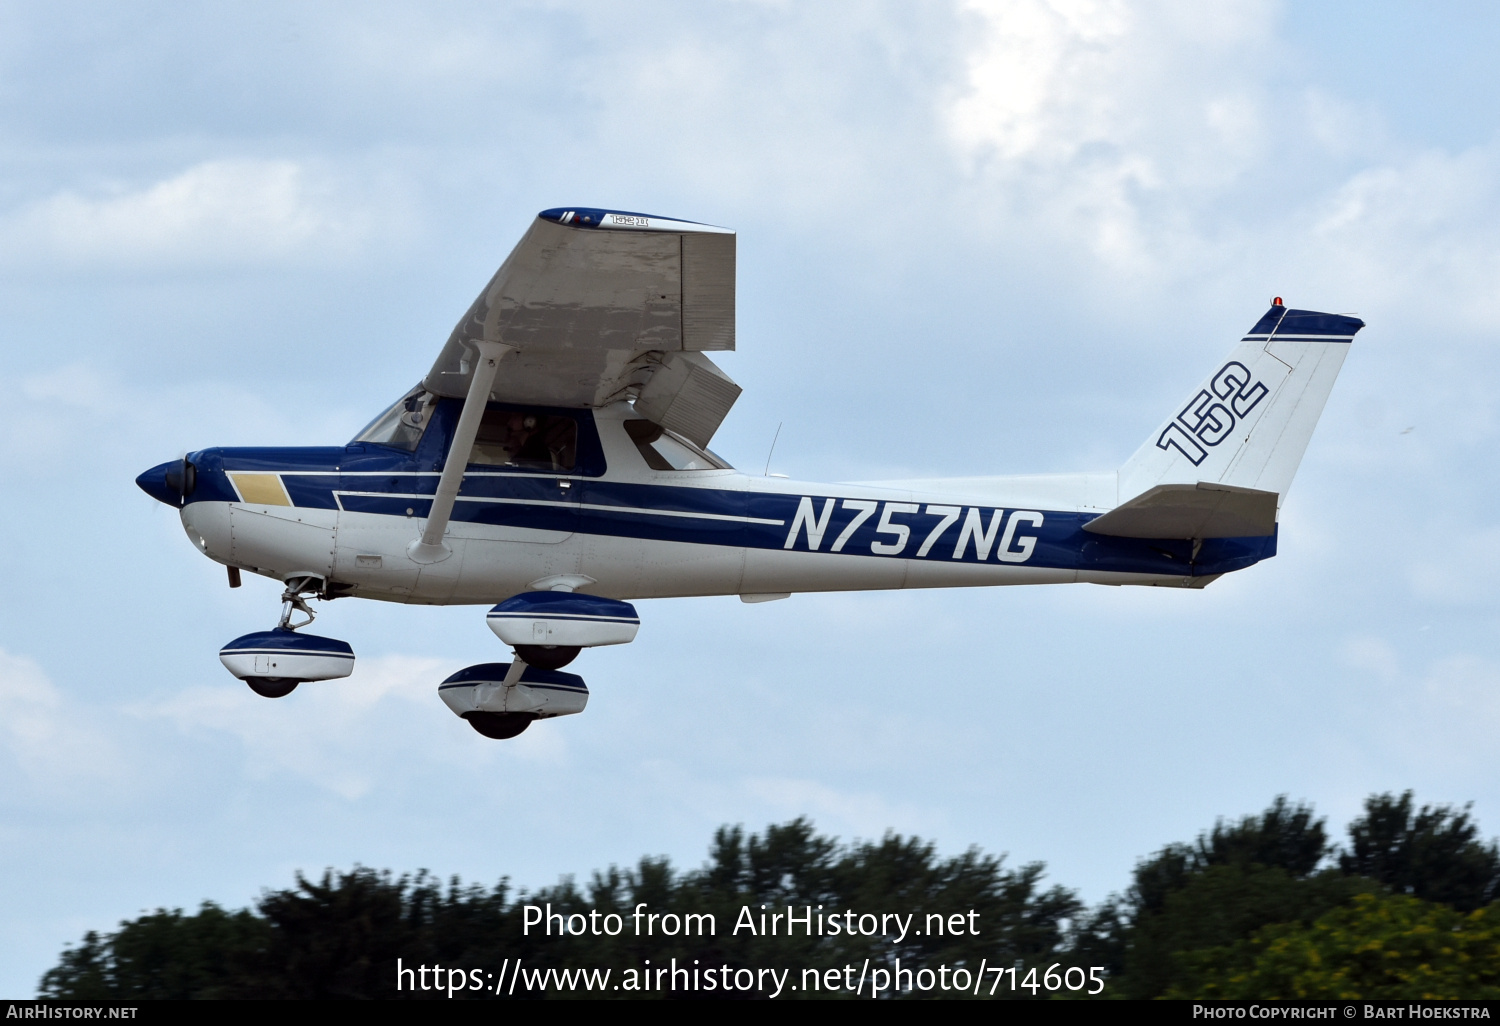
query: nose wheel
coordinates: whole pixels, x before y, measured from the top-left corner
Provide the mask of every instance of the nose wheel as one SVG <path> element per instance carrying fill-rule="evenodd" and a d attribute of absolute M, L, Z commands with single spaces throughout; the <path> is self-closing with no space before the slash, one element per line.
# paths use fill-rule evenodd
<path fill-rule="evenodd" d="M 244 681 L 257 696 L 279 698 L 287 696 L 301 683 L 347 677 L 352 671 L 355 656 L 351 647 L 343 641 L 296 632 L 316 618 L 306 599 L 323 593 L 322 579 L 311 574 L 287 579 L 278 625 L 272 630 L 253 633 L 236 639 L 220 650 L 220 660 L 234 676 Z"/>
<path fill-rule="evenodd" d="M 280 698 L 290 694 L 300 682 L 300 680 L 268 677 L 247 677 L 244 682 L 258 695 L 268 698 Z"/>

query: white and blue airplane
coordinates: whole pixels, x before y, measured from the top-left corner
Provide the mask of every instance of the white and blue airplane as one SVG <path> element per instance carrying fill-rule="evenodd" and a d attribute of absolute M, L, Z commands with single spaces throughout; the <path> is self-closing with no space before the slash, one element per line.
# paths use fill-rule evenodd
<path fill-rule="evenodd" d="M 609 209 L 558 209 L 542 212 L 454 330 L 426 377 L 343 447 L 206 448 L 142 473 L 138 486 L 178 510 L 188 538 L 208 557 L 227 566 L 232 587 L 249 571 L 284 583 L 279 626 L 234 640 L 220 652 L 223 664 L 263 697 L 282 697 L 304 682 L 348 676 L 355 658 L 349 644 L 300 632 L 314 616 L 307 600 L 352 596 L 404 603 L 492 605 L 488 625 L 515 654 L 511 661 L 467 667 L 438 686 L 443 701 L 487 738 L 515 737 L 535 720 L 583 711 L 589 692 L 580 677 L 559 671 L 585 648 L 631 642 L 640 623 L 631 599 L 732 594 L 754 603 L 800 592 L 1083 582 L 1197 588 L 1276 554 L 1278 512 L 1361 319 L 1286 308 L 1280 298 L 1120 469 L 1103 473 L 818 484 L 740 473 L 708 449 L 709 442 L 741 391 L 705 354 L 735 346 L 735 233 L 724 228 Z"/>

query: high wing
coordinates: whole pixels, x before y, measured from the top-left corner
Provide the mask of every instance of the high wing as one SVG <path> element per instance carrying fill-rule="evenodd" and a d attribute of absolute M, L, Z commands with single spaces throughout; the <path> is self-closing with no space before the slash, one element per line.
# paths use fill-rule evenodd
<path fill-rule="evenodd" d="M 508 351 L 489 396 L 501 401 L 554 406 L 597 407 L 632 397 L 641 414 L 701 445 L 706 445 L 742 390 L 703 353 L 734 349 L 736 236 L 730 229 L 647 215 L 593 208 L 543 210 L 456 327 L 423 383 L 427 390 L 442 397 L 467 397 L 481 342 L 502 343 Z"/>

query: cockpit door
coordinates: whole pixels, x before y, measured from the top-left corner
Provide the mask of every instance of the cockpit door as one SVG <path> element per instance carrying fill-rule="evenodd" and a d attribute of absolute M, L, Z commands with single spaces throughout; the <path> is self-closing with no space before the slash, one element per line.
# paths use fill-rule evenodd
<path fill-rule="evenodd" d="M 568 540 L 576 530 L 581 489 L 577 486 L 581 475 L 580 444 L 592 430 L 592 420 L 587 411 L 540 408 L 490 402 L 482 419 L 459 492 L 450 533 L 470 537 L 492 540 L 555 544 Z"/>

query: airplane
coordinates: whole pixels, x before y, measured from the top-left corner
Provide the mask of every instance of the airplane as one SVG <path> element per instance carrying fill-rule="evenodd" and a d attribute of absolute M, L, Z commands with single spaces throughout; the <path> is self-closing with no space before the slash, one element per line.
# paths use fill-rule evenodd
<path fill-rule="evenodd" d="M 632 642 L 641 623 L 633 599 L 729 595 L 757 603 L 803 592 L 1069 583 L 1197 588 L 1275 555 L 1281 506 L 1361 319 L 1286 307 L 1280 297 L 1122 467 L 1112 472 L 827 484 L 740 473 L 707 446 L 742 390 L 706 354 L 735 348 L 736 233 L 726 228 L 638 213 L 583 207 L 543 210 L 452 332 L 427 375 L 342 447 L 204 448 L 145 471 L 136 484 L 178 511 L 187 537 L 239 586 L 244 571 L 283 583 L 278 626 L 235 639 L 219 652 L 224 667 L 262 697 L 286 697 L 301 683 L 349 676 L 355 657 L 348 643 L 303 632 L 315 615 L 308 601 L 355 597 L 398 603 L 489 605 L 487 625 L 514 653 L 512 660 L 466 667 L 438 685 L 442 701 L 486 738 L 513 738 L 538 720 L 582 712 L 589 694 L 582 677 L 561 671 L 584 649 Z"/>

